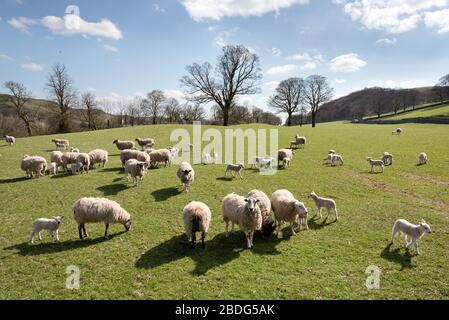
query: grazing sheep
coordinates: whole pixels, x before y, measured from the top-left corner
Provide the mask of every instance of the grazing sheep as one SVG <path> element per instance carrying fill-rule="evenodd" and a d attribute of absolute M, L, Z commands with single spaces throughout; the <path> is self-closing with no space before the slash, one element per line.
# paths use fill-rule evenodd
<path fill-rule="evenodd" d="M 149 167 L 151 158 L 149 154 L 145 152 L 137 150 L 122 150 L 120 154 L 120 158 L 122 163 L 123 168 L 126 162 L 127 161 L 131 159 L 135 159 L 139 161 L 144 162 L 148 165 Z"/>
<path fill-rule="evenodd" d="M 56 142 L 55 145 L 56 145 L 56 149 L 59 150 L 66 150 L 66 145 L 64 143 Z"/>
<path fill-rule="evenodd" d="M 65 139 L 53 139 L 51 140 L 55 145 L 57 149 L 62 148 L 67 151 L 70 145 L 69 141 Z"/>
<path fill-rule="evenodd" d="M 67 172 L 67 167 L 69 164 L 71 165 L 76 163 L 77 159 L 79 154 L 78 153 L 68 152 L 62 155 L 62 166 L 65 172 Z"/>
<path fill-rule="evenodd" d="M 108 230 L 110 224 L 119 223 L 123 225 L 128 232 L 131 227 L 131 219 L 130 214 L 117 203 L 117 202 L 103 198 L 81 198 L 75 202 L 73 206 L 74 214 L 74 218 L 78 225 L 79 237 L 82 241 L 84 232 L 84 237 L 88 237 L 85 226 L 86 223 L 94 223 L 105 222 L 105 230 L 104 237 L 106 241 L 109 237 Z"/>
<path fill-rule="evenodd" d="M 146 173 L 146 169 L 147 165 L 145 162 L 141 162 L 135 159 L 131 159 L 127 161 L 126 162 L 124 168 L 125 174 L 128 180 L 129 180 L 130 175 L 132 177 L 134 185 L 138 185 L 138 179 L 142 180 Z"/>
<path fill-rule="evenodd" d="M 407 249 L 413 244 L 415 248 L 417 255 L 420 255 L 418 244 L 418 240 L 425 234 L 431 234 L 431 229 L 429 225 L 423 220 L 421 220 L 420 224 L 416 225 L 412 224 L 406 220 L 402 219 L 398 219 L 394 224 L 392 231 L 392 236 L 391 245 L 392 245 L 397 234 L 400 233 L 404 234 L 405 242 L 405 246 Z M 411 242 L 408 242 L 408 235 L 412 238 Z"/>
<path fill-rule="evenodd" d="M 403 131 L 401 128 L 397 128 L 396 130 L 396 134 L 399 135 L 401 135 Z"/>
<path fill-rule="evenodd" d="M 330 149 L 328 153 L 329 155 L 332 154 L 336 154 L 336 151 L 332 149 Z"/>
<path fill-rule="evenodd" d="M 308 215 L 308 210 L 303 203 L 295 199 L 293 195 L 290 191 L 286 190 L 278 190 L 272 194 L 271 199 L 271 204 L 277 223 L 277 234 L 279 233 L 281 226 L 282 222 L 289 222 L 291 230 L 293 235 L 297 235 L 294 229 L 294 225 L 297 221 L 300 225 L 304 225 L 308 229 L 307 217 Z"/>
<path fill-rule="evenodd" d="M 312 192 L 309 196 L 310 199 L 314 200 L 315 203 L 317 207 L 319 217 L 322 218 L 321 208 L 326 208 L 327 212 L 326 220 L 327 220 L 330 214 L 331 209 L 333 210 L 336 218 L 336 221 L 338 221 L 338 213 L 335 201 L 334 200 L 329 198 L 325 198 L 317 196 L 315 192 Z"/>
<path fill-rule="evenodd" d="M 384 152 L 383 155 L 382 160 L 384 163 L 384 165 L 392 165 L 393 163 L 393 159 L 394 159 L 393 155 L 387 152 Z"/>
<path fill-rule="evenodd" d="M 426 153 L 423 152 L 419 154 L 419 163 L 420 165 L 424 165 L 428 163 L 428 157 Z"/>
<path fill-rule="evenodd" d="M 113 143 L 114 144 L 117 146 L 118 150 L 124 150 L 131 149 L 135 149 L 135 143 L 132 141 L 124 141 L 114 140 Z"/>
<path fill-rule="evenodd" d="M 283 167 L 286 168 L 290 167 L 291 162 L 291 158 L 287 157 L 286 156 L 283 160 Z"/>
<path fill-rule="evenodd" d="M 171 158 L 170 163 L 175 156 L 176 158 L 176 156 L 178 153 L 178 149 L 173 147 L 168 147 L 167 150 L 169 150 L 171 154 Z"/>
<path fill-rule="evenodd" d="M 262 229 L 262 234 L 266 237 L 270 236 L 276 228 L 276 224 L 272 214 L 271 213 L 271 202 L 267 195 L 263 192 L 259 190 L 251 190 L 246 197 L 251 198 L 258 200 L 257 203 L 260 209 L 262 217 L 262 224 L 261 231 Z"/>
<path fill-rule="evenodd" d="M 30 244 L 33 244 L 35 235 L 38 234 L 38 236 L 39 240 L 42 240 L 41 230 L 49 230 L 50 236 L 53 243 L 57 241 L 59 241 L 59 227 L 62 221 L 63 217 L 61 216 L 57 216 L 50 219 L 41 218 L 43 219 L 38 219 L 34 221 L 33 228 L 30 239 Z"/>
<path fill-rule="evenodd" d="M 50 175 L 56 175 L 58 171 L 58 167 L 57 163 L 53 162 L 51 162 L 50 169 Z"/>
<path fill-rule="evenodd" d="M 202 232 L 202 248 L 205 249 L 205 239 L 208 232 L 212 216 L 211 212 L 208 206 L 201 202 L 196 201 L 192 201 L 184 207 L 183 212 L 183 219 L 185 232 L 188 237 L 192 242 L 192 248 L 196 247 L 195 246 L 196 238 L 196 232 Z"/>
<path fill-rule="evenodd" d="M 15 137 L 6 135 L 5 134 L 4 138 L 7 144 L 8 142 L 9 146 L 13 146 L 14 145 L 16 140 Z"/>
<path fill-rule="evenodd" d="M 298 148 L 304 147 L 307 141 L 308 140 L 304 137 L 297 135 L 295 136 L 295 140 L 291 141 L 290 145 L 290 149 L 293 149 L 293 147 Z"/>
<path fill-rule="evenodd" d="M 150 138 L 136 138 L 135 140 L 142 149 L 144 149 L 148 147 L 152 148 L 155 144 L 155 143 L 154 139 Z"/>
<path fill-rule="evenodd" d="M 184 187 L 184 192 L 189 192 L 189 188 L 190 186 L 194 181 L 195 176 L 195 172 L 192 167 L 188 162 L 182 162 L 179 167 L 177 173 L 177 175 Z"/>
<path fill-rule="evenodd" d="M 333 154 L 331 156 L 331 166 L 335 166 L 339 165 L 343 166 L 344 165 L 344 161 L 341 155 Z"/>
<path fill-rule="evenodd" d="M 50 158 L 51 159 L 50 161 L 55 163 L 59 166 L 62 166 L 63 162 L 62 160 L 63 154 L 62 152 L 58 151 L 53 151 L 52 153 L 51 151 Z"/>
<path fill-rule="evenodd" d="M 280 166 L 280 162 L 282 162 L 284 158 L 288 158 L 293 159 L 293 154 L 292 150 L 288 149 L 282 149 L 278 151 L 278 166 Z"/>
<path fill-rule="evenodd" d="M 170 167 L 171 165 L 172 153 L 167 149 L 160 149 L 156 150 L 152 150 L 152 151 L 148 153 L 150 157 L 151 161 L 151 166 L 155 167 L 160 163 L 164 163 L 166 168 L 168 164 Z"/>
<path fill-rule="evenodd" d="M 76 171 L 74 172 L 81 171 L 83 174 L 86 170 L 86 173 L 89 173 L 90 165 L 90 158 L 89 154 L 85 153 L 79 153 L 77 157 L 76 164 Z"/>
<path fill-rule="evenodd" d="M 70 148 L 70 152 L 76 153 L 80 153 L 80 149 L 76 148 Z"/>
<path fill-rule="evenodd" d="M 232 193 L 223 198 L 222 203 L 222 217 L 226 224 L 225 230 L 226 234 L 226 237 L 229 237 L 229 221 L 232 225 L 232 232 L 234 232 L 234 226 L 236 223 L 245 234 L 247 241 L 247 246 L 249 249 L 253 247 L 253 235 L 256 230 L 261 230 L 262 226 L 262 216 L 261 211 L 258 205 L 259 200 L 252 198 L 245 198 L 236 194 Z"/>
<path fill-rule="evenodd" d="M 47 169 L 47 162 L 45 158 L 38 156 L 34 156 L 24 155 L 21 162 L 21 169 L 26 172 L 26 176 L 27 178 L 31 178 L 35 175 L 38 177 L 44 176 Z"/>
<path fill-rule="evenodd" d="M 370 163 L 371 167 L 371 173 L 374 173 L 375 167 L 377 166 L 381 168 L 381 172 L 384 173 L 385 165 L 383 161 L 381 160 L 372 160 L 372 158 L 370 157 L 368 157 L 367 160 Z"/>
<path fill-rule="evenodd" d="M 224 177 L 226 178 L 228 172 L 230 172 L 234 178 L 235 177 L 236 172 L 242 180 L 243 178 L 241 174 L 241 170 L 245 167 L 244 166 L 243 164 L 236 164 L 238 165 L 232 164 L 228 164 L 226 169 L 225 172 Z"/>
<path fill-rule="evenodd" d="M 103 168 L 105 167 L 108 161 L 109 155 L 108 157 L 108 152 L 105 150 L 100 149 L 97 149 L 90 151 L 88 154 L 90 158 L 90 162 L 91 168 L 92 169 L 96 168 L 97 164 L 101 164 Z"/>

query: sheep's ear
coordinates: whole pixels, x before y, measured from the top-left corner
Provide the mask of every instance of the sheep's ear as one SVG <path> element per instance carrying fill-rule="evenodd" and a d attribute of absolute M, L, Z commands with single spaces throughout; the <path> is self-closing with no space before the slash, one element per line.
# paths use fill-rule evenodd
<path fill-rule="evenodd" d="M 248 202 L 248 199 L 243 200 L 246 202 Z"/>
<path fill-rule="evenodd" d="M 421 224 L 425 224 L 426 222 L 423 218 L 421 221 Z"/>
<path fill-rule="evenodd" d="M 261 201 L 258 199 L 257 198 L 255 202 L 258 203 Z"/>

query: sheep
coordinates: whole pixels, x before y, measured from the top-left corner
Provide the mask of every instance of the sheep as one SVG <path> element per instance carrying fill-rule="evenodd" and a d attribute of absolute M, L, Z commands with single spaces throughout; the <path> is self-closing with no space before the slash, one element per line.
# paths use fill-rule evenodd
<path fill-rule="evenodd" d="M 218 162 L 218 153 L 214 152 L 212 154 L 212 163 L 215 164 Z"/>
<path fill-rule="evenodd" d="M 6 144 L 7 142 L 9 146 L 13 146 L 14 145 L 16 141 L 15 137 L 6 135 L 5 134 L 4 138 L 6 142 Z"/>
<path fill-rule="evenodd" d="M 65 139 L 53 139 L 51 140 L 59 150 L 59 148 L 62 148 L 65 150 L 69 150 L 68 149 L 70 145 L 69 141 Z"/>
<path fill-rule="evenodd" d="M 266 238 L 272 234 L 276 227 L 275 221 L 271 212 L 271 202 L 267 195 L 263 192 L 259 190 L 255 189 L 250 191 L 247 196 L 249 198 L 254 198 L 260 202 L 257 203 L 261 211 L 262 219 L 262 233 Z"/>
<path fill-rule="evenodd" d="M 368 157 L 367 160 L 370 163 L 371 167 L 371 173 L 374 173 L 374 168 L 377 166 L 381 168 L 381 172 L 384 173 L 385 165 L 383 161 L 381 160 L 372 160 L 372 158 L 370 157 Z"/>
<path fill-rule="evenodd" d="M 51 162 L 50 169 L 50 175 L 56 175 L 58 171 L 58 167 L 57 163 L 53 162 Z"/>
<path fill-rule="evenodd" d="M 72 163 L 72 167 L 72 173 L 74 174 L 79 171 L 85 172 L 89 173 L 90 165 L 90 158 L 89 154 L 85 153 L 79 153 L 77 157 L 76 164 L 74 167 Z M 75 167 L 75 170 L 73 170 L 74 169 Z"/>
<path fill-rule="evenodd" d="M 264 159 L 264 157 L 260 157 L 258 156 L 256 157 L 255 157 L 252 159 L 251 168 L 252 169 L 258 166 L 256 165 L 259 164 L 262 159 Z"/>
<path fill-rule="evenodd" d="M 70 148 L 70 152 L 76 153 L 80 153 L 80 149 L 76 148 L 72 148 L 74 147 Z"/>
<path fill-rule="evenodd" d="M 308 140 L 304 137 L 297 135 L 295 136 L 295 140 L 291 141 L 290 145 L 290 149 L 293 149 L 293 147 L 299 148 L 304 147 L 307 141 Z"/>
<path fill-rule="evenodd" d="M 288 149 L 282 149 L 278 151 L 278 167 L 279 165 L 280 167 L 279 163 L 283 161 L 283 159 L 289 157 L 287 158 L 293 159 L 293 154 L 292 150 Z"/>
<path fill-rule="evenodd" d="M 398 219 L 394 224 L 392 230 L 392 239 L 390 245 L 393 245 L 395 238 L 397 234 L 404 234 L 405 242 L 405 246 L 407 249 L 413 244 L 415 248 L 417 255 L 420 255 L 418 244 L 418 240 L 425 234 L 431 234 L 431 229 L 429 225 L 425 220 L 421 220 L 420 224 L 416 225 L 412 224 L 406 220 L 402 219 Z M 411 242 L 408 242 L 408 235 L 412 238 Z"/>
<path fill-rule="evenodd" d="M 259 161 L 259 169 L 261 170 L 266 169 L 264 170 L 273 169 L 273 165 L 274 159 L 270 157 L 267 156 L 265 157 Z"/>
<path fill-rule="evenodd" d="M 245 198 L 236 194 L 232 193 L 222 199 L 222 217 L 226 224 L 225 229 L 227 239 L 229 236 L 229 221 L 232 225 L 232 232 L 234 232 L 234 225 L 238 224 L 241 230 L 245 232 L 247 243 L 247 248 L 250 249 L 254 247 L 253 240 L 253 235 L 256 230 L 261 230 L 262 226 L 262 216 L 261 211 L 258 205 L 259 201 L 258 199 L 250 198 Z"/>
<path fill-rule="evenodd" d="M 204 164 L 216 164 L 218 160 L 218 154 L 215 152 L 211 154 L 209 153 L 205 153 L 203 154 L 203 158 Z"/>
<path fill-rule="evenodd" d="M 211 161 L 211 155 L 208 153 L 204 153 L 203 156 L 203 160 L 204 164 L 209 164 Z"/>
<path fill-rule="evenodd" d="M 395 131 L 397 135 L 401 135 L 403 131 L 401 128 L 397 128 Z"/>
<path fill-rule="evenodd" d="M 420 165 L 424 165 L 428 163 L 428 157 L 426 153 L 423 152 L 419 154 L 419 163 Z"/>
<path fill-rule="evenodd" d="M 286 156 L 283 160 L 283 167 L 286 168 L 290 167 L 291 162 L 291 158 L 287 157 Z"/>
<path fill-rule="evenodd" d="M 38 156 L 34 156 L 24 155 L 21 162 L 21 169 L 26 172 L 26 177 L 29 178 L 33 178 L 34 175 L 38 176 L 36 177 L 44 176 L 47 169 L 47 162 L 45 158 Z"/>
<path fill-rule="evenodd" d="M 331 156 L 331 161 L 330 161 L 332 166 L 337 166 L 338 164 L 342 166 L 344 165 L 344 161 L 341 155 L 333 154 Z"/>
<path fill-rule="evenodd" d="M 129 180 L 129 176 L 131 176 L 133 180 L 134 185 L 138 185 L 138 177 L 142 182 L 143 176 L 144 176 L 146 172 L 146 168 L 147 164 L 143 162 L 141 162 L 135 159 L 131 159 L 127 161 L 126 162 L 124 168 L 125 174 L 128 180 Z"/>
<path fill-rule="evenodd" d="M 310 199 L 314 200 L 315 203 L 317 207 L 319 217 L 322 218 L 322 215 L 321 210 L 323 207 L 326 208 L 327 212 L 326 221 L 329 217 L 331 209 L 333 210 L 336 218 L 337 222 L 339 218 L 336 203 L 333 199 L 327 198 L 325 198 L 317 196 L 315 192 L 311 192 L 309 196 Z"/>
<path fill-rule="evenodd" d="M 58 164 L 57 165 L 57 169 L 62 166 L 63 162 L 62 160 L 63 154 L 62 152 L 58 151 L 52 151 L 50 155 L 50 162 Z"/>
<path fill-rule="evenodd" d="M 336 154 L 336 151 L 334 149 L 330 149 L 328 153 L 329 155 L 332 154 Z"/>
<path fill-rule="evenodd" d="M 61 216 L 55 216 L 57 217 L 53 217 L 50 219 L 46 219 L 44 218 L 35 220 L 33 224 L 33 229 L 30 238 L 30 244 L 33 244 L 35 235 L 38 234 L 39 241 L 40 240 L 42 240 L 41 230 L 49 230 L 50 236 L 53 243 L 57 241 L 59 242 L 59 227 L 62 221 L 63 217 Z"/>
<path fill-rule="evenodd" d="M 185 232 L 189 239 L 191 239 L 192 243 L 191 247 L 195 249 L 196 236 L 196 232 L 202 232 L 202 248 L 205 249 L 205 239 L 208 232 L 212 216 L 211 212 L 208 206 L 201 202 L 196 201 L 192 201 L 184 207 L 183 212 L 183 219 Z"/>
<path fill-rule="evenodd" d="M 384 152 L 383 154 L 382 161 L 383 161 L 385 165 L 392 165 L 393 163 L 393 159 L 394 159 L 393 155 L 387 152 Z"/>
<path fill-rule="evenodd" d="M 182 162 L 179 167 L 177 172 L 177 176 L 180 180 L 184 187 L 184 192 L 189 192 L 189 188 L 190 186 L 194 181 L 195 176 L 195 172 L 192 167 L 188 162 Z"/>
<path fill-rule="evenodd" d="M 137 150 L 133 150 L 125 149 L 127 150 L 122 150 L 120 154 L 120 158 L 122 163 L 123 168 L 126 162 L 126 161 L 131 159 L 135 159 L 139 161 L 144 162 L 149 166 L 150 164 L 151 158 L 149 154 L 145 152 Z"/>
<path fill-rule="evenodd" d="M 105 150 L 100 149 L 96 149 L 94 150 L 93 150 L 88 153 L 90 160 L 91 169 L 93 169 L 95 168 L 97 164 L 101 164 L 104 169 L 109 159 L 108 152 Z"/>
<path fill-rule="evenodd" d="M 154 139 L 150 138 L 136 138 L 135 140 L 142 149 L 145 149 L 146 147 L 150 147 L 150 148 L 154 146 L 155 144 L 155 143 Z"/>
<path fill-rule="evenodd" d="M 124 150 L 131 149 L 135 149 L 135 143 L 132 141 L 124 141 L 114 140 L 113 143 L 114 144 L 117 146 L 118 150 Z"/>
<path fill-rule="evenodd" d="M 168 164 L 171 167 L 171 163 L 172 155 L 169 149 L 160 149 L 158 150 L 152 150 L 152 151 L 148 153 L 151 159 L 151 164 L 154 168 L 159 163 L 164 163 L 166 168 Z"/>
<path fill-rule="evenodd" d="M 56 149 L 59 150 L 66 150 L 66 145 L 64 143 L 56 142 L 55 145 L 56 145 Z"/>
<path fill-rule="evenodd" d="M 178 154 L 178 149 L 173 147 L 168 147 L 167 150 L 169 150 L 171 154 L 171 158 L 170 163 L 174 157 Z"/>
<path fill-rule="evenodd" d="M 62 166 L 65 172 L 67 172 L 67 167 L 69 164 L 71 165 L 75 163 L 76 163 L 78 155 L 80 155 L 77 153 L 67 152 L 65 153 L 64 153 L 61 159 L 62 159 Z"/>
<path fill-rule="evenodd" d="M 132 223 L 130 214 L 116 202 L 105 198 L 81 198 L 75 202 L 73 206 L 74 218 L 78 225 L 79 238 L 83 241 L 83 236 L 88 237 L 85 226 L 86 223 L 95 223 L 104 222 L 105 224 L 104 240 L 109 240 L 108 229 L 110 224 L 119 223 L 123 225 L 127 231 L 129 231 Z"/>
<path fill-rule="evenodd" d="M 303 225 L 308 229 L 307 217 L 308 215 L 308 210 L 303 203 L 295 199 L 293 195 L 290 191 L 283 189 L 284 190 L 279 190 L 273 193 L 271 197 L 271 204 L 277 223 L 277 234 L 279 234 L 282 222 L 289 222 L 291 230 L 293 235 L 297 235 L 294 229 L 294 223 L 297 222 Z"/>
<path fill-rule="evenodd" d="M 226 169 L 225 172 L 224 177 L 226 178 L 228 172 L 231 172 L 232 176 L 235 177 L 235 173 L 237 173 L 241 179 L 244 179 L 242 175 L 241 176 L 241 171 L 244 167 L 244 165 L 240 163 L 241 164 L 228 164 Z"/>

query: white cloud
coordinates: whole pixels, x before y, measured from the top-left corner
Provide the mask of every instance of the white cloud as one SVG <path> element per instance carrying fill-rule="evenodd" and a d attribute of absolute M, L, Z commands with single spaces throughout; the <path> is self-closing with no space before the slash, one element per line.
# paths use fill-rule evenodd
<path fill-rule="evenodd" d="M 376 43 L 381 44 L 386 44 L 395 45 L 397 43 L 397 39 L 395 38 L 381 38 L 376 41 Z"/>
<path fill-rule="evenodd" d="M 426 26 L 431 27 L 435 27 L 439 28 L 438 33 L 443 34 L 449 32 L 449 8 L 444 10 L 432 12 L 427 12 L 424 19 Z"/>
<path fill-rule="evenodd" d="M 351 54 L 347 54 L 341 55 L 331 60 L 330 66 L 330 70 L 336 72 L 349 73 L 359 71 L 359 70 L 367 65 L 367 62 L 364 61 L 359 58 L 357 54 L 353 53 L 349 53 Z"/>
<path fill-rule="evenodd" d="M 184 93 L 182 91 L 174 89 L 175 90 L 169 89 L 163 91 L 166 97 L 170 98 L 174 98 L 178 100 L 178 102 L 182 103 L 186 102 L 186 97 Z"/>
<path fill-rule="evenodd" d="M 212 46 L 218 47 L 220 48 L 230 44 L 230 39 L 235 32 L 238 31 L 238 28 L 237 27 L 227 30 L 221 31 L 215 36 L 212 44 L 214 45 Z"/>
<path fill-rule="evenodd" d="M 7 21 L 9 25 L 27 34 L 30 34 L 29 29 L 30 27 L 39 23 L 39 20 L 27 18 L 25 17 L 20 17 L 16 18 L 14 17 Z"/>
<path fill-rule="evenodd" d="M 323 55 L 317 52 L 312 52 L 314 53 L 297 53 L 287 57 L 287 60 L 294 61 L 300 61 L 304 63 L 300 66 L 301 71 L 302 70 L 313 70 L 317 68 L 321 63 L 323 60 Z"/>
<path fill-rule="evenodd" d="M 282 51 L 278 48 L 274 47 L 271 49 L 271 53 L 275 56 L 278 57 L 282 55 Z"/>
<path fill-rule="evenodd" d="M 282 74 L 287 74 L 297 69 L 297 66 L 292 64 L 286 64 L 288 65 L 277 66 L 270 68 L 267 72 L 267 74 L 271 75 Z"/>
<path fill-rule="evenodd" d="M 24 64 L 20 64 L 20 66 L 22 69 L 34 71 L 42 71 L 44 68 L 44 66 L 39 64 L 33 63 L 28 63 Z"/>
<path fill-rule="evenodd" d="M 191 17 L 194 21 L 213 20 L 219 20 L 224 17 L 239 16 L 245 17 L 252 16 L 260 16 L 269 12 L 279 13 L 280 10 L 296 4 L 308 4 L 310 0 L 182 0 L 181 2 Z"/>
<path fill-rule="evenodd" d="M 423 87 L 431 86 L 434 84 L 430 81 L 424 80 L 407 80 L 399 81 L 393 80 L 389 79 L 391 80 L 375 80 L 371 81 L 372 84 L 376 86 L 382 87 L 393 88 L 401 88 L 406 89 L 410 88 Z"/>
<path fill-rule="evenodd" d="M 342 79 L 339 78 L 335 79 L 335 83 L 338 84 L 344 84 L 348 81 L 346 79 Z"/>
<path fill-rule="evenodd" d="M 0 54 L 0 60 L 11 60 L 9 61 L 13 60 L 11 57 L 5 54 Z"/>
<path fill-rule="evenodd" d="M 313 61 L 308 61 L 310 62 L 307 62 L 300 66 L 300 69 L 303 70 L 312 70 L 316 69 L 318 65 L 317 64 L 317 63 Z"/>
<path fill-rule="evenodd" d="M 447 0 L 340 0 L 334 1 L 344 6 L 344 12 L 351 16 L 353 21 L 360 21 L 365 28 L 370 29 L 383 30 L 389 33 L 401 33 L 409 31 L 417 27 L 418 23 L 422 21 L 423 16 L 437 8 L 444 8 L 447 4 Z"/>
<path fill-rule="evenodd" d="M 120 51 L 119 50 L 117 47 L 110 45 L 106 45 L 106 44 L 102 46 L 103 48 L 104 49 L 108 51 L 116 53 Z"/>

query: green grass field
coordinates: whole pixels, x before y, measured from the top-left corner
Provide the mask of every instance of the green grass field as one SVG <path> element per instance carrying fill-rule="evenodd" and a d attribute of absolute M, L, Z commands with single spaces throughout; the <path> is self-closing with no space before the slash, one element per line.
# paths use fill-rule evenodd
<path fill-rule="evenodd" d="M 118 152 L 112 144 L 115 139 L 133 139 L 139 136 L 155 137 L 159 148 L 174 144 L 169 141 L 170 133 L 176 126 L 150 126 L 71 134 L 64 136 L 83 151 L 105 147 L 110 153 L 110 161 L 106 169 L 100 169 L 81 176 L 64 175 L 28 180 L 20 169 L 20 159 L 24 153 L 48 156 L 53 147 L 50 136 L 19 139 L 14 147 L 0 146 L 0 203 L 1 207 L 0 242 L 0 299 L 449 299 L 449 136 L 447 126 L 408 124 L 402 125 L 404 132 L 401 136 L 392 136 L 391 132 L 396 126 L 357 125 L 342 123 L 320 124 L 315 130 L 309 127 L 279 128 L 280 147 L 287 147 L 295 134 L 305 135 L 309 140 L 306 148 L 297 152 L 290 170 L 280 170 L 275 176 L 262 176 L 248 169 L 243 172 L 245 179 L 223 180 L 224 165 L 195 165 L 196 179 L 189 194 L 183 193 L 176 175 L 176 166 L 152 170 L 137 188 L 125 180 L 120 169 Z M 244 195 L 253 188 L 261 189 L 269 195 L 277 189 L 287 188 L 313 209 L 309 219 L 309 230 L 292 237 L 287 224 L 280 235 L 266 239 L 259 235 L 254 238 L 254 250 L 245 250 L 245 238 L 241 231 L 226 240 L 220 209 L 220 201 L 227 193 L 234 192 Z M 102 240 L 104 225 L 86 225 L 91 239 L 79 243 L 71 205 L 82 196 L 106 197 L 118 202 L 133 215 L 133 227 L 129 233 L 123 233 L 123 226 L 110 227 L 111 240 Z M 199 200 L 208 204 L 213 214 L 206 250 L 191 250 L 183 229 L 181 214 L 183 207 L 192 200 Z M 408 254 L 400 242 L 388 249 L 391 227 L 397 218 L 405 218 L 416 224 L 422 217 L 431 225 L 433 233 L 420 240 L 421 256 L 415 258 L 413 248 Z M 60 229 L 60 244 L 50 244 L 48 232 L 42 241 L 30 246 L 28 240 L 34 219 L 64 214 L 65 219 Z M 312 191 L 336 198 L 341 220 L 333 224 L 333 216 L 327 223 L 314 219 L 315 206 L 306 196 Z M 385 150 L 395 155 L 395 163 L 383 174 L 370 174 L 366 156 L 380 157 Z M 366 267 L 377 265 L 382 270 L 380 290 L 369 290 L 365 287 Z M 66 268 L 69 264 L 79 266 L 81 273 L 80 290 L 66 290 Z M 344 166 L 333 168 L 322 164 L 330 148 L 336 149 L 346 161 Z M 429 155 L 429 165 L 417 166 L 418 154 L 423 151 Z M 275 128 L 266 126 L 242 126 L 242 128 Z"/>
<path fill-rule="evenodd" d="M 403 114 L 390 117 L 386 118 L 388 120 L 398 120 L 414 118 L 422 117 L 420 118 L 439 117 L 449 117 L 449 104 L 444 106 L 432 107 L 428 108 L 409 112 Z"/>

